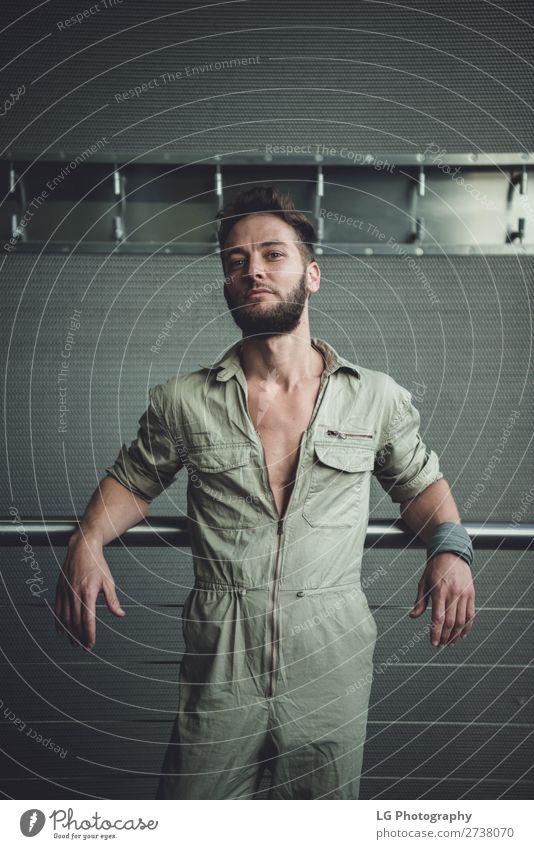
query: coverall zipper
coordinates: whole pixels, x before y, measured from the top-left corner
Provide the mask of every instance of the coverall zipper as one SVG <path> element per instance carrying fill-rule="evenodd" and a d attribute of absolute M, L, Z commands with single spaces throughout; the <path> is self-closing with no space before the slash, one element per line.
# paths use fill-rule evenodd
<path fill-rule="evenodd" d="M 275 659 L 277 655 L 275 642 L 277 626 L 276 617 L 276 611 L 281 560 L 281 553 L 282 537 L 284 529 L 284 521 L 292 501 L 297 484 L 301 463 L 303 445 L 311 430 L 322 400 L 328 381 L 329 373 L 325 370 L 322 375 L 318 394 L 309 424 L 301 439 L 295 477 L 294 487 L 284 513 L 283 517 L 278 516 L 277 523 L 277 545 L 272 596 L 270 656 L 268 678 L 267 697 L 271 698 L 274 694 L 274 679 L 276 668 Z M 246 414 L 262 450 L 268 488 L 275 505 L 274 494 L 271 487 L 267 467 L 265 452 L 261 435 L 255 427 L 248 409 L 248 388 L 245 378 L 242 384 L 245 400 L 244 407 Z"/>
<path fill-rule="evenodd" d="M 284 518 L 279 518 L 277 525 L 277 548 L 275 570 L 273 580 L 272 605 L 271 614 L 271 633 L 270 658 L 269 681 L 267 695 L 270 699 L 274 693 L 274 675 L 276 664 L 276 638 L 277 634 L 276 629 L 276 611 L 278 592 L 278 583 L 280 567 L 280 562 L 281 542 L 283 531 Z"/>
<path fill-rule="evenodd" d="M 277 649 L 276 641 L 277 631 L 277 624 L 276 615 L 278 599 L 278 590 L 281 561 L 282 537 L 284 530 L 284 522 L 292 501 L 297 483 L 301 462 L 302 453 L 306 435 L 308 431 L 301 438 L 296 470 L 294 486 L 285 509 L 284 515 L 278 518 L 277 523 L 277 544 L 271 598 L 272 603 L 271 612 L 271 630 L 269 652 L 269 667 L 268 678 L 267 697 L 270 698 L 274 695 L 274 680 L 276 667 Z M 275 503 L 274 496 L 267 471 L 266 475 L 273 502 Z M 260 443 L 262 445 L 265 462 L 265 452 L 260 434 L 256 430 Z M 263 468 L 267 469 L 266 461 Z"/>
<path fill-rule="evenodd" d="M 335 436 L 338 438 L 344 439 L 348 437 L 367 438 L 372 439 L 372 434 L 359 433 L 343 432 L 335 430 L 328 430 L 327 435 Z"/>

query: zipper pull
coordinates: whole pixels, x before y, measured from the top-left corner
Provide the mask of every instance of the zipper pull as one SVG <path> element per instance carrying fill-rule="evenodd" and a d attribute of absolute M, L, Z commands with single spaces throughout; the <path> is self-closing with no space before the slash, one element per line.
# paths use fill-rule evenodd
<path fill-rule="evenodd" d="M 278 520 L 277 533 L 279 535 L 281 535 L 283 532 L 283 524 L 284 520 L 285 519 L 281 518 Z"/>
<path fill-rule="evenodd" d="M 345 439 L 349 437 L 361 438 L 365 438 L 372 439 L 372 434 L 360 433 L 342 432 L 335 430 L 327 430 L 327 435 L 334 436 L 338 438 Z"/>

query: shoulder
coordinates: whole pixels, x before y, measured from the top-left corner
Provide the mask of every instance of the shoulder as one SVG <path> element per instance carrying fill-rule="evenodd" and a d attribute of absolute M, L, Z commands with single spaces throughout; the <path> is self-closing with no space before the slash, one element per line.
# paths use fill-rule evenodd
<path fill-rule="evenodd" d="M 409 391 L 395 380 L 392 376 L 387 373 L 365 367 L 357 366 L 360 373 L 361 387 L 365 393 L 375 397 L 385 403 L 391 403 L 396 404 L 403 398 L 410 395 Z"/>
<path fill-rule="evenodd" d="M 412 396 L 410 391 L 394 379 L 390 374 L 380 371 L 358 366 L 360 373 L 361 389 L 360 401 L 371 414 L 372 418 L 375 422 L 380 441 L 385 442 L 391 432 L 395 432 L 397 423 L 403 420 L 405 412 L 411 408 Z"/>
<path fill-rule="evenodd" d="M 198 405 L 199 399 L 206 393 L 208 386 L 212 384 L 214 372 L 210 376 L 208 368 L 200 368 L 192 372 L 174 375 L 151 387 L 150 392 L 150 397 L 158 413 L 169 423 L 175 423 L 180 420 L 183 410 L 188 408 L 188 404 Z"/>
<path fill-rule="evenodd" d="M 194 386 L 198 384 L 198 379 L 194 376 L 198 373 L 194 373 L 178 374 L 174 375 L 150 387 L 149 392 L 150 400 L 156 411 L 168 424 L 176 422 L 178 420 L 183 401 L 184 394 L 188 393 Z"/>

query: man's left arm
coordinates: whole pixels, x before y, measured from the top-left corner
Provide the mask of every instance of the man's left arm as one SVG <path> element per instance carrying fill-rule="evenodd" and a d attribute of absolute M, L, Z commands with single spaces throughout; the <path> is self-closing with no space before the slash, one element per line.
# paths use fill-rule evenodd
<path fill-rule="evenodd" d="M 466 637 L 471 630 L 475 614 L 475 594 L 470 566 L 462 557 L 452 552 L 445 551 L 435 555 L 429 559 L 418 584 L 416 600 L 410 614 L 411 618 L 417 618 L 425 611 L 430 597 L 432 601 L 431 641 L 433 645 L 454 645 L 459 637 Z M 401 502 L 400 510 L 402 518 L 416 534 L 429 544 L 435 527 L 444 522 L 462 523 L 456 504 L 446 479 L 438 479 L 414 498 Z"/>
<path fill-rule="evenodd" d="M 441 472 L 436 452 L 427 449 L 419 433 L 420 417 L 412 402 L 410 391 L 392 381 L 392 395 L 395 400 L 383 445 L 377 453 L 374 474 L 393 502 L 400 503 L 401 518 L 428 546 L 437 527 L 445 522 L 461 526 L 461 518 L 448 484 Z M 433 645 L 453 645 L 460 636 L 465 637 L 471 630 L 475 614 L 475 595 L 470 566 L 466 559 L 451 551 L 441 551 L 427 559 L 426 566 L 419 581 L 415 603 L 410 613 L 412 619 L 424 614 L 430 597 L 432 604 L 431 641 Z"/>

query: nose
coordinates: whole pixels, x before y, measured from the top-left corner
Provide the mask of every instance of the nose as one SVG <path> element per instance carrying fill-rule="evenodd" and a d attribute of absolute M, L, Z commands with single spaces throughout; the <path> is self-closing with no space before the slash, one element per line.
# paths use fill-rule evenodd
<path fill-rule="evenodd" d="M 260 253 L 256 254 L 254 251 L 250 256 L 248 264 L 248 268 L 246 272 L 245 277 L 251 280 L 264 281 L 266 274 L 264 267 L 263 259 Z"/>

